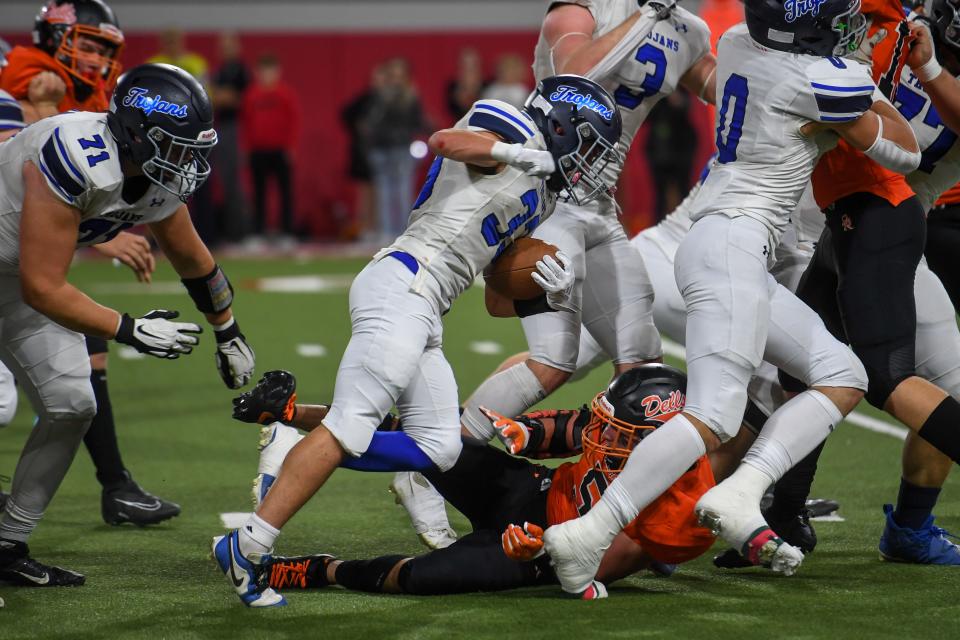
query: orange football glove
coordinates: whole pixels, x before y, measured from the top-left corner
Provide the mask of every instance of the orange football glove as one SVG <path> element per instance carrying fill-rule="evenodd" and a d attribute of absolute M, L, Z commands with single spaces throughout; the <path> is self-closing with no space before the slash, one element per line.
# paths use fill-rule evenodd
<path fill-rule="evenodd" d="M 520 453 L 529 443 L 530 439 L 530 435 L 526 426 L 512 419 L 484 407 L 479 407 L 480 411 L 490 420 L 495 430 L 498 439 L 502 442 L 509 453 L 516 455 Z"/>
<path fill-rule="evenodd" d="M 523 528 L 510 523 L 502 535 L 502 546 L 507 557 L 518 562 L 524 562 L 532 560 L 543 554 L 543 528 L 525 521 Z"/>

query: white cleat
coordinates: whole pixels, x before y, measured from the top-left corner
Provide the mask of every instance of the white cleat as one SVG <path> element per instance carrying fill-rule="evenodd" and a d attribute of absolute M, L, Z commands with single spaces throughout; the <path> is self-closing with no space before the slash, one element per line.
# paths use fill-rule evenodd
<path fill-rule="evenodd" d="M 396 502 L 404 507 L 421 542 L 430 549 L 441 549 L 452 545 L 457 539 L 457 535 L 450 525 L 446 511 L 445 500 L 423 475 L 417 472 L 397 472 L 388 490 L 396 495 Z"/>
<path fill-rule="evenodd" d="M 699 524 L 732 546 L 755 565 L 763 566 L 788 576 L 793 575 L 799 567 L 804 557 L 802 551 L 785 542 L 772 531 L 760 512 L 759 505 L 752 497 L 722 482 L 705 493 L 696 504 L 695 511 Z"/>
<path fill-rule="evenodd" d="M 561 524 L 548 527 L 544 533 L 544 549 L 549 556 L 563 590 L 567 593 L 581 596 L 596 583 L 594 579 L 599 568 L 606 547 L 589 546 L 585 542 L 594 536 L 584 535 L 583 519 L 574 519 Z"/>
<path fill-rule="evenodd" d="M 252 494 L 254 509 L 257 509 L 278 476 L 284 460 L 292 448 L 304 438 L 295 428 L 276 422 L 261 428 L 258 450 L 260 454 L 257 475 L 253 483 L 253 490 Z"/>

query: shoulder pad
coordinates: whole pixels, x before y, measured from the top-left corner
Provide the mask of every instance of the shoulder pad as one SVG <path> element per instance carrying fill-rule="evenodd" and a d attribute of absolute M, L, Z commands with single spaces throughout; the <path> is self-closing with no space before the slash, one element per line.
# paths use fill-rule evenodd
<path fill-rule="evenodd" d="M 75 198 L 92 189 L 106 189 L 122 181 L 116 146 L 106 127 L 103 119 L 94 114 L 76 113 L 56 117 L 57 123 L 40 143 L 39 156 L 40 168 L 56 193 L 71 204 L 75 204 Z"/>
<path fill-rule="evenodd" d="M 875 87 L 867 67 L 848 59 L 831 57 L 821 59 L 807 67 L 806 72 L 809 88 L 815 100 L 817 109 L 816 118 L 810 118 L 822 122 L 842 122 L 855 120 L 872 106 Z"/>
<path fill-rule="evenodd" d="M 496 100 L 480 100 L 475 103 L 466 117 L 468 128 L 474 130 L 486 130 L 497 134 L 508 142 L 522 144 L 536 135 L 536 127 L 530 116 L 507 103 Z"/>
<path fill-rule="evenodd" d="M 12 95 L 5 91 L 0 90 L 0 132 L 23 129 L 26 126 L 24 122 L 22 109 L 20 104 Z"/>

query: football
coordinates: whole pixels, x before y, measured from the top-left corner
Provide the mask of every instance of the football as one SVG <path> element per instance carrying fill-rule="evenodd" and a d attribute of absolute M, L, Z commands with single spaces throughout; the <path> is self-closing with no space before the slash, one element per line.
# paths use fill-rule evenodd
<path fill-rule="evenodd" d="M 537 239 L 526 237 L 517 240 L 483 271 L 485 284 L 504 297 L 516 300 L 525 300 L 539 296 L 543 291 L 530 276 L 536 271 L 536 263 L 546 255 L 555 257 L 558 250 L 555 246 Z"/>

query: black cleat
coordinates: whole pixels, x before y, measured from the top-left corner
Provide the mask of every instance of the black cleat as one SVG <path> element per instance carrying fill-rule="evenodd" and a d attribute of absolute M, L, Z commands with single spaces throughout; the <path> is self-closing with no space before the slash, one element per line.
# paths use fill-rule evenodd
<path fill-rule="evenodd" d="M 810 511 L 804 507 L 797 515 L 781 520 L 775 519 L 771 513 L 763 513 L 768 523 L 775 533 L 786 542 L 800 549 L 805 554 L 812 553 L 816 546 L 817 540 L 815 531 L 810 523 Z"/>
<path fill-rule="evenodd" d="M 297 589 L 313 589 L 326 587 L 330 584 L 326 576 L 327 566 L 337 557 L 327 554 L 320 554 L 310 556 L 290 557 L 274 556 L 264 564 L 269 581 L 269 586 L 276 590 L 296 588 Z"/>
<path fill-rule="evenodd" d="M 133 480 L 128 472 L 124 471 L 127 480 L 122 484 L 104 487 L 102 494 L 102 517 L 107 524 L 118 525 L 128 522 L 141 527 L 159 523 L 179 515 L 181 510 L 179 505 L 159 498 L 145 491 Z"/>
<path fill-rule="evenodd" d="M 827 499 L 817 499 L 815 498 L 806 500 L 806 509 L 809 513 L 809 517 L 813 519 L 830 515 L 838 511 L 840 505 L 838 501 Z"/>
<path fill-rule="evenodd" d="M 85 576 L 76 572 L 54 566 L 45 565 L 29 557 L 29 546 L 25 543 L 0 539 L 0 580 L 16 585 L 31 587 L 80 586 L 85 583 Z"/>

